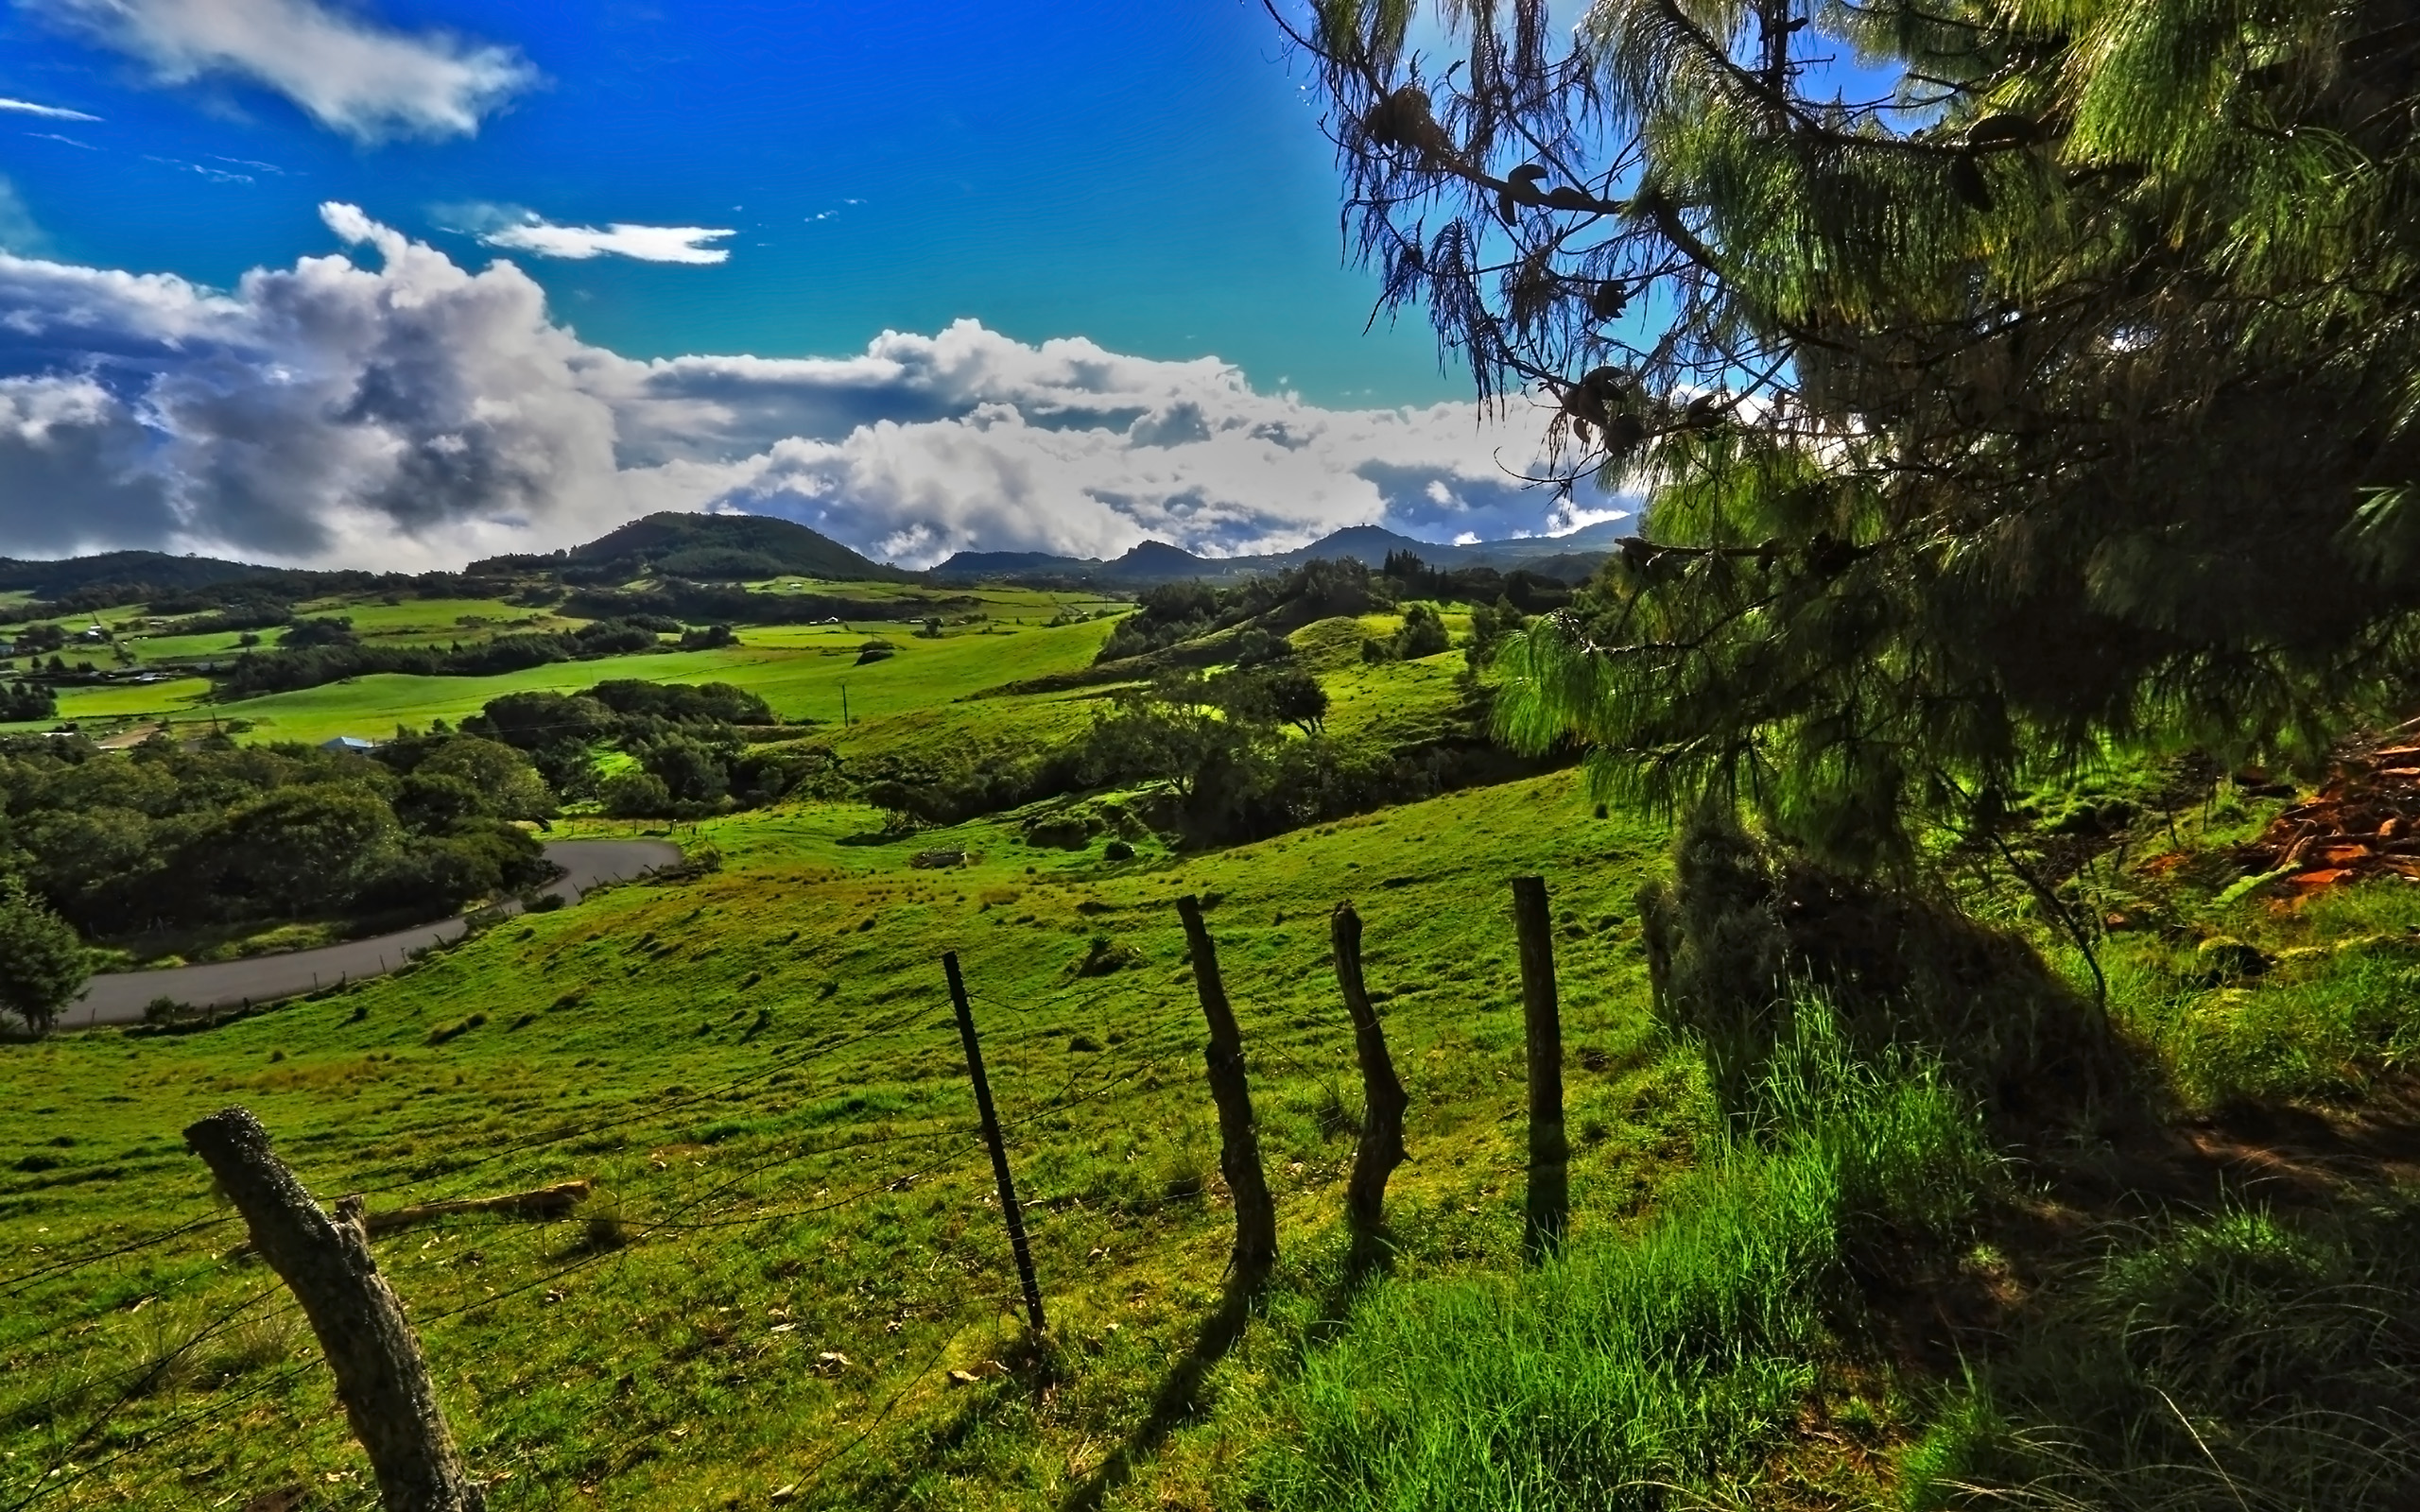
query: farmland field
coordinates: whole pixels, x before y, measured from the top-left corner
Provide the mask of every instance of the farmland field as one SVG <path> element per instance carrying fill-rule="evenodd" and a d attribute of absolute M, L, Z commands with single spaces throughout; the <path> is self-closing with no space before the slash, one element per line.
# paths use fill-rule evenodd
<path fill-rule="evenodd" d="M 552 664 L 497 676 L 466 678 L 376 674 L 297 692 L 212 704 L 201 678 L 60 689 L 60 719 L 121 725 L 143 719 L 250 721 L 251 741 L 317 741 L 339 734 L 384 736 L 400 725 L 458 719 L 503 694 L 536 690 L 572 691 L 613 679 L 731 682 L 766 697 L 784 717 L 839 721 L 841 683 L 848 683 L 851 714 L 872 716 L 933 706 L 1002 683 L 1074 669 L 1088 662 L 1108 632 L 1108 612 L 1122 606 L 1087 596 L 1017 589 L 951 591 L 978 605 L 979 624 L 955 626 L 940 640 L 924 639 L 900 621 L 862 621 L 853 627 L 773 626 L 742 627 L 739 646 L 715 651 L 652 653 Z M 574 627 L 585 622 L 482 599 L 404 600 L 394 605 L 374 598 L 313 601 L 297 607 L 302 618 L 348 617 L 368 644 L 474 644 L 501 633 Z M 238 631 L 121 637 L 138 666 L 236 655 Z M 821 593 L 845 586 L 870 600 L 894 600 L 902 591 L 890 585 L 835 584 L 801 579 L 799 586 Z M 860 645 L 878 637 L 895 651 L 888 660 L 856 665 Z M 276 646 L 285 632 L 277 627 L 256 633 L 264 648 Z M 108 621 L 142 617 L 140 605 L 101 614 Z M 108 662 L 100 653 L 69 651 L 70 662 Z M 1096 618 L 1053 626 L 1054 617 L 1089 615 Z"/>

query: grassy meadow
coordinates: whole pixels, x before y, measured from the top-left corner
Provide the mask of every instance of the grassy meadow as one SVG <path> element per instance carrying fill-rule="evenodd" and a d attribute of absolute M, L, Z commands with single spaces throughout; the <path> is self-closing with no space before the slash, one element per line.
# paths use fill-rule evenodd
<path fill-rule="evenodd" d="M 0 1251 L 10 1273 L 222 1212 L 176 1130 L 231 1101 L 253 1108 L 314 1190 L 420 1196 L 594 1177 L 626 1244 L 594 1249 L 588 1228 L 462 1226 L 414 1233 L 385 1259 L 424 1329 L 462 1435 L 514 1505 L 592 1494 L 614 1505 L 710 1504 L 801 1484 L 818 1504 L 1032 1505 L 1076 1488 L 1142 1420 L 1160 1376 L 1215 1305 L 1227 1234 L 1175 895 L 1205 897 L 1254 1059 L 1255 1096 L 1294 1263 L 1307 1286 L 1330 1262 L 1357 1092 L 1348 1027 L 1326 970 L 1328 908 L 1357 898 L 1397 1059 L 1415 1101 L 1414 1160 L 1394 1184 L 1409 1265 L 1445 1270 L 1502 1264 L 1516 1252 L 1521 1057 L 1517 977 L 1503 880 L 1534 866 L 1553 877 L 1564 931 L 1566 1032 L 1586 1071 L 1572 1085 L 1581 1223 L 1618 1225 L 1686 1155 L 1695 1123 L 1687 1068 L 1649 1042 L 1630 894 L 1661 840 L 1636 822 L 1591 820 L 1564 776 L 1427 802 L 1201 859 L 1032 850 L 987 824 L 876 848 L 845 843 L 873 826 L 871 811 L 818 807 L 703 826 L 724 869 L 683 886 L 629 887 L 495 930 L 404 975 L 193 1037 L 78 1036 L 11 1050 L 10 1082 L 32 1115 L 0 1192 Z M 0 1345 L 11 1366 L 0 1418 L 17 1458 L 106 1467 L 54 1498 L 64 1504 L 170 1503 L 360 1470 L 292 1316 L 273 1297 L 178 1362 L 89 1446 L 56 1438 L 107 1397 L 144 1352 L 258 1291 L 266 1273 L 227 1261 L 224 1223 L 153 1250 L 20 1283 Z M 1014 1355 L 1013 1292 L 937 956 L 962 959 L 1018 1167 L 1066 1378 L 1045 1408 L 993 1375 L 960 1387 L 947 1374 Z M 1186 1433 L 1145 1479 L 1198 1500 L 1226 1474 L 1224 1430 Z M 161 1423 L 239 1391 L 227 1419 L 278 1431 L 210 1434 L 207 1452 L 172 1462 L 138 1446 Z M 1244 1348 L 1222 1369 L 1236 1386 L 1284 1373 L 1282 1351 Z M 963 843 L 980 858 L 948 874 L 909 868 L 913 849 Z M 922 1463 L 900 1447 L 957 1423 L 958 1447 Z"/>
<path fill-rule="evenodd" d="M 0 1046 L 13 1117 L 0 1141 L 0 1506 L 365 1508 L 377 1497 L 306 1327 L 179 1135 L 194 1118 L 240 1103 L 322 1200 L 363 1192 L 372 1211 L 585 1178 L 594 1193 L 568 1222 L 457 1216 L 381 1237 L 376 1254 L 413 1317 L 456 1433 L 495 1507 L 1269 1508 L 1290 1512 L 1585 1506 L 2400 1506 L 2420 1490 L 2420 1204 L 2409 1074 L 2420 1034 L 2420 887 L 2379 881 L 2292 904 L 2236 883 L 2230 854 L 2286 801 L 2218 791 L 2122 811 L 2129 846 L 2065 885 L 2069 904 L 2116 922 L 2094 945 L 2110 998 L 2075 1085 L 1979 1086 L 1964 1047 L 1923 1024 L 1879 1051 L 1804 983 L 1740 1112 L 1720 1103 L 1699 1048 L 1657 1017 L 1641 891 L 1675 874 L 1662 819 L 1597 807 L 1564 770 L 1436 797 L 1226 850 L 1181 853 L 1137 823 L 1132 793 L 1050 801 L 1102 821 L 1080 848 L 1026 844 L 1026 812 L 896 836 L 861 805 L 798 801 L 679 828 L 696 871 L 499 923 L 405 971 L 196 1032 L 105 1031 Z M 835 720 L 842 681 L 858 725 L 818 730 L 856 759 L 942 747 L 1010 757 L 1080 729 L 1102 690 L 977 696 L 1089 663 L 1110 626 L 1033 593 L 930 641 L 884 627 L 893 657 L 859 665 L 863 630 L 743 629 L 739 647 L 570 663 L 496 679 L 372 679 L 219 708 L 260 739 L 310 739 L 465 714 L 497 693 L 629 676 L 739 682 L 787 716 Z M 1247 1311 L 1223 1287 L 1232 1217 L 1201 1060 L 1202 1022 L 1173 902 L 1201 898 L 1240 1022 L 1284 1258 Z M 1562 997 L 1573 1216 L 1560 1254 L 1524 1261 L 1524 1022 L 1507 880 L 1529 872 L 1549 883 Z M 1363 1101 L 1328 944 L 1331 909 L 1350 899 L 1364 920 L 1367 972 L 1411 1108 L 1375 1263 L 1342 1223 Z M 1341 739 L 1414 742 L 1446 727 L 1462 656 L 1365 663 L 1358 644 L 1400 623 L 1380 615 L 1296 631 Z M 1028 1338 L 942 970 L 945 951 L 964 968 L 1050 1314 L 1047 1339 Z M 2097 1022 L 2085 960 L 2015 888 L 1979 885 L 1969 903 L 2042 952 L 2062 1033 Z M 628 833 L 630 825 L 572 818 L 560 833 Z"/>
<path fill-rule="evenodd" d="M 456 721 L 507 692 L 578 690 L 610 679 L 733 682 L 765 697 L 785 717 L 840 722 L 844 682 L 852 717 L 924 710 L 995 685 L 1088 665 L 1123 605 L 1083 594 L 984 587 L 951 593 L 979 607 L 959 610 L 940 639 L 920 637 L 909 623 L 868 619 L 852 625 L 744 627 L 737 645 L 715 651 L 649 653 L 552 664 L 492 677 L 421 677 L 385 673 L 265 697 L 212 702 L 206 678 L 172 675 L 190 662 L 240 655 L 239 631 L 176 633 L 174 621 L 156 632 L 132 627 L 118 634 L 134 668 L 171 674 L 166 681 L 61 688 L 59 719 L 110 730 L 152 721 L 248 721 L 247 740 L 312 742 L 341 734 L 383 738 L 402 723 L 423 728 L 433 719 Z M 362 595 L 298 604 L 301 618 L 346 617 L 367 644 L 403 646 L 478 643 L 500 634 L 574 629 L 587 621 L 489 599 L 400 599 Z M 753 585 L 761 593 L 803 592 L 888 603 L 905 591 L 894 585 L 791 578 Z M 95 622 L 138 627 L 149 621 L 145 605 L 130 605 L 57 621 L 73 633 Z M 70 666 L 117 666 L 110 646 L 72 644 L 60 654 Z M 893 648 L 890 659 L 857 665 L 861 646 L 878 638 Z M 277 646 L 286 631 L 276 627 L 253 632 L 263 649 Z M 48 721 L 0 728 L 47 729 Z"/>

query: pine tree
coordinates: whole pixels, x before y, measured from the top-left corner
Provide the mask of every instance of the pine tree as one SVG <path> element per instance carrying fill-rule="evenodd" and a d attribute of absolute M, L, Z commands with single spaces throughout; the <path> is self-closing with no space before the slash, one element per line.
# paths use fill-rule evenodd
<path fill-rule="evenodd" d="M 1533 403 L 1562 488 L 1585 478 L 1649 490 L 1641 532 L 1578 606 L 1509 639 L 1499 718 L 1519 743 L 1583 742 L 1599 792 L 1679 807 L 1708 789 L 1737 794 L 1787 834 L 1838 864 L 1889 866 L 1927 822 L 1994 827 L 2019 783 L 2128 744 L 2197 743 L 2233 755 L 2311 756 L 2350 711 L 2394 706 L 2409 690 L 2420 597 L 2420 223 L 2412 134 L 2420 111 L 2420 27 L 2384 0 L 1882 0 L 1854 8 L 1792 0 L 1600 0 L 1561 39 L 1542 0 L 1453 0 L 1434 19 L 1461 58 L 1422 57 L 1413 0 L 1319 0 L 1282 16 L 1325 85 L 1357 252 L 1383 274 L 1387 306 L 1422 305 L 1484 403 Z M 1887 95 L 1843 100 L 1813 62 L 1846 51 L 1898 78 Z"/>

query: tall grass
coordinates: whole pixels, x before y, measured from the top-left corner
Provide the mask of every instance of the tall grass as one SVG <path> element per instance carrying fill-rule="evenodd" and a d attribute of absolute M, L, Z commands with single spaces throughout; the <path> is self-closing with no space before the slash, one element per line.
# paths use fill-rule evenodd
<path fill-rule="evenodd" d="M 1905 1464 L 1906 1504 L 1914 1512 L 1958 1507 L 2142 1508 L 2164 1512 L 2266 1512 L 2270 1509 L 2384 1509 L 2420 1506 L 2420 1203 L 2360 1213 L 2294 1218 L 2249 1209 L 2149 1234 L 2100 1263 L 2074 1298 L 2030 1328 L 2013 1351 L 1957 1391 Z"/>
<path fill-rule="evenodd" d="M 1859 1253 L 1878 1242 L 1945 1238 L 1965 1222 L 1993 1165 L 1973 1109 L 1912 1056 L 1877 1063 L 1855 1059 L 1827 1004 L 1802 1001 L 1761 1088 L 1768 1119 L 1753 1134 L 1735 1138 L 1637 1233 L 1581 1236 L 1560 1259 L 1517 1276 L 1461 1279 L 1381 1288 L 1356 1309 L 1341 1343 L 1310 1358 L 1286 1403 L 1294 1443 L 1260 1463 L 1261 1494 L 1286 1512 L 1426 1512 L 1663 1504 L 1674 1489 L 1711 1491 L 1748 1476 L 1782 1436 L 1815 1384 L 1831 1305 L 1840 1300 Z"/>

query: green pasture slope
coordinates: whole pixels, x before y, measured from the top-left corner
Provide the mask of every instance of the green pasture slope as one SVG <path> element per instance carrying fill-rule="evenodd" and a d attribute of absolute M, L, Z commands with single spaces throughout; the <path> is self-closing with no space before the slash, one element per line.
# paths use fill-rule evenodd
<path fill-rule="evenodd" d="M 386 674 L 237 702 L 210 704 L 204 679 L 60 690 L 60 719 L 118 727 L 147 719 L 252 721 L 250 741 L 317 741 L 339 734 L 384 736 L 398 725 L 458 719 L 506 692 L 572 691 L 617 677 L 667 681 L 728 680 L 764 696 L 783 716 L 838 721 L 844 681 L 852 715 L 877 715 L 934 706 L 1000 683 L 1076 669 L 1091 662 L 1121 604 L 1087 596 L 1007 587 L 950 592 L 980 607 L 958 611 L 942 640 L 925 639 L 908 622 L 860 621 L 842 627 L 798 626 L 742 627 L 739 646 L 713 652 L 666 652 L 563 663 L 486 678 L 441 678 Z M 572 628 L 587 622 L 493 600 L 356 598 L 318 600 L 297 608 L 303 617 L 345 616 L 370 643 L 404 645 L 480 642 L 499 634 Z M 237 653 L 236 631 L 199 634 L 122 635 L 143 666 Z M 757 587 L 765 592 L 805 591 L 888 602 L 915 590 L 897 585 L 790 579 Z M 896 653 L 887 661 L 856 666 L 859 646 L 873 638 L 890 642 Z M 67 653 L 70 662 L 112 665 L 105 650 Z M 141 605 L 101 612 L 107 623 L 144 616 Z M 256 631 L 266 648 L 279 644 L 284 629 Z M 1055 627 L 1052 619 L 1093 616 Z"/>
<path fill-rule="evenodd" d="M 1183 855 L 1138 830 L 1131 859 L 1023 844 L 1019 814 L 886 841 L 873 810 L 806 802 L 710 821 L 680 837 L 717 868 L 502 923 L 409 971 L 198 1033 L 108 1031 L 0 1047 L 11 1118 L 0 1139 L 0 1507 L 367 1506 L 375 1497 L 307 1330 L 179 1139 L 190 1120 L 233 1103 L 252 1108 L 317 1194 L 368 1193 L 372 1211 L 585 1177 L 596 1193 L 568 1223 L 458 1218 L 381 1238 L 379 1263 L 409 1307 L 457 1435 L 497 1507 L 1263 1508 L 1294 1512 L 1714 1505 L 2394 1506 L 2420 1487 L 2420 1206 L 2397 1105 L 2420 1043 L 2420 888 L 2377 883 L 2293 908 L 2230 886 L 2229 852 L 2283 804 L 2229 794 L 2137 819 L 2135 858 L 2175 848 L 2174 865 L 2093 870 L 2091 907 L 2166 922 L 2101 941 L 2117 1040 L 2133 1070 L 2044 1136 L 2004 1151 L 1926 1057 L 1857 1060 L 1809 1001 L 1749 1136 L 1718 1116 L 1697 1055 L 1652 1022 L 1638 891 L 1670 871 L 1661 822 L 1593 807 L 1568 771 L 1450 795 L 1220 851 Z M 957 742 L 1007 753 L 1074 733 L 1101 690 L 968 698 L 1008 681 L 1087 665 L 1106 623 L 891 640 L 883 662 L 791 627 L 728 651 L 628 658 L 490 679 L 375 679 L 235 706 L 265 739 L 458 715 L 499 691 L 638 674 L 740 681 L 787 713 L 832 717 L 844 677 L 866 754 Z M 1175 898 L 1202 899 L 1241 1025 L 1285 1260 L 1249 1320 L 1220 1309 L 1231 1221 Z M 1564 1256 L 1523 1263 L 1523 1024 L 1507 879 L 1547 878 L 1561 974 L 1574 1215 Z M 1362 1100 L 1328 951 L 1330 909 L 1349 898 L 1365 919 L 1367 971 L 1411 1106 L 1384 1266 L 1357 1271 L 1340 1219 Z M 1345 739 L 1414 737 L 1451 708 L 1460 651 L 1404 664 L 1358 660 L 1383 617 L 1299 633 Z M 964 966 L 1052 1324 L 1046 1347 L 1028 1343 L 940 962 Z M 2083 964 L 2039 919 L 2009 915 L 2080 985 Z M 2263 970 L 2213 970 L 2204 936 L 2239 940 Z"/>
<path fill-rule="evenodd" d="M 510 1504 L 676 1506 L 760 1502 L 786 1484 L 812 1504 L 1044 1505 L 1080 1482 L 1146 1414 L 1152 1386 L 1214 1303 L 1228 1229 L 1174 897 L 1204 895 L 1253 1053 L 1265 1149 L 1305 1277 L 1328 1263 L 1355 1102 L 1350 1032 L 1326 971 L 1328 909 L 1350 895 L 1368 920 L 1369 967 L 1417 1113 L 1396 1198 L 1414 1269 L 1503 1263 L 1516 1246 L 1520 1012 L 1504 878 L 1533 866 L 1553 877 L 1564 936 L 1566 1034 L 1584 1066 L 1571 1089 L 1582 1223 L 1618 1224 L 1694 1138 L 1689 1074 L 1648 1040 L 1630 895 L 1662 842 L 1639 823 L 1594 821 L 1560 776 L 1473 793 L 1194 860 L 1030 850 L 989 824 L 874 848 L 846 843 L 876 822 L 870 811 L 820 806 L 706 825 L 725 869 L 682 886 L 625 888 L 497 930 L 411 972 L 202 1035 L 154 1040 L 102 1033 L 9 1049 L 9 1082 L 26 1112 L 0 1140 L 0 1263 L 9 1276 L 221 1211 L 176 1131 L 229 1102 L 253 1108 L 317 1192 L 372 1191 L 378 1204 L 584 1177 L 600 1181 L 627 1245 L 598 1249 L 585 1228 L 454 1225 L 385 1244 L 382 1260 L 422 1325 L 458 1432 Z M 259 1287 L 263 1272 L 229 1261 L 223 1223 L 154 1248 L 22 1283 L 0 1329 L 2 1478 L 60 1455 L 95 1472 L 57 1491 L 52 1505 L 171 1505 L 340 1474 L 357 1494 L 361 1467 L 291 1311 L 265 1305 L 169 1367 L 90 1446 L 61 1441 L 158 1349 Z M 1013 1292 L 937 957 L 962 958 L 1022 1180 L 1068 1382 L 1041 1415 L 1007 1382 L 954 1388 L 949 1374 L 1011 1352 Z M 1153 1485 L 1208 1486 L 1233 1451 L 1223 1433 L 1188 1435 L 1150 1473 Z M 143 1449 L 146 1434 L 220 1399 L 211 1433 Z M 910 851 L 957 843 L 978 857 L 961 871 L 912 870 Z M 1248 1349 L 1231 1366 L 1239 1383 L 1282 1369 L 1278 1352 Z M 955 1448 L 911 1448 L 955 1420 Z"/>
<path fill-rule="evenodd" d="M 503 694 L 533 690 L 572 691 L 618 678 L 665 682 L 727 682 L 762 696 L 781 716 L 839 723 L 844 683 L 852 717 L 872 717 L 945 703 L 1004 683 L 1088 665 L 1111 628 L 1106 622 L 919 640 L 900 627 L 882 637 L 894 650 L 887 659 L 859 663 L 860 646 L 873 637 L 862 630 L 808 636 L 792 627 L 743 630 L 737 646 L 713 651 L 651 653 L 553 664 L 489 678 L 455 678 L 380 674 L 320 687 L 211 706 L 210 713 L 252 721 L 251 740 L 318 741 L 338 733 L 383 737 L 402 723 L 423 728 L 435 717 L 456 722 Z"/>

